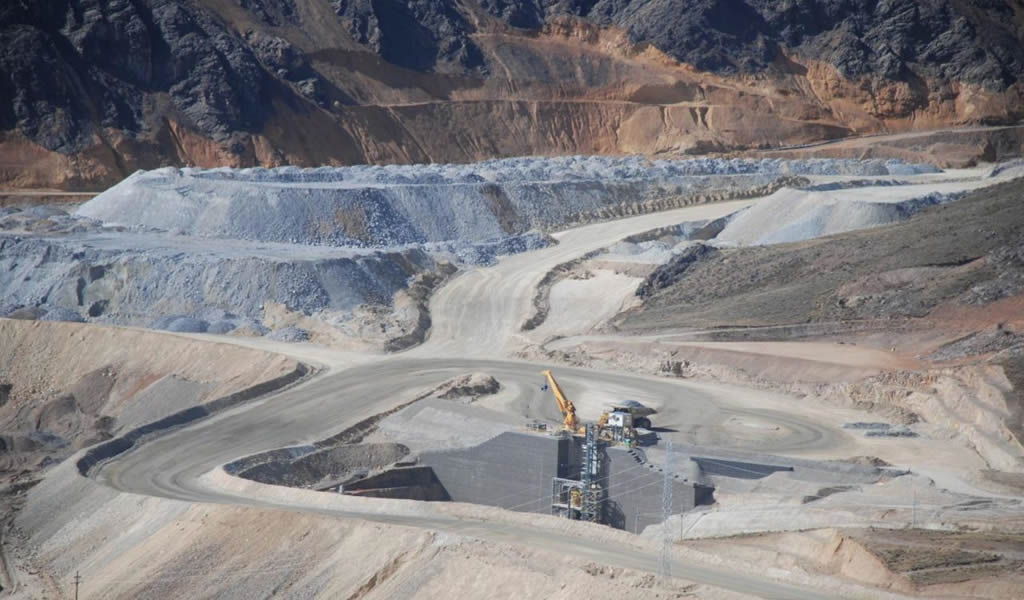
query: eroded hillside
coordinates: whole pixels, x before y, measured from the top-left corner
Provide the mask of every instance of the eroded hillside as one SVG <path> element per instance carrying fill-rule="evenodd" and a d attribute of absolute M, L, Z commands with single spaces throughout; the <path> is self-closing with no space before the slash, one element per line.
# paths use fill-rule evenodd
<path fill-rule="evenodd" d="M 93 328 L 78 324 L 1 320 L 0 329 L 0 479 L 3 484 L 34 482 L 39 470 L 59 462 L 80 449 L 157 420 L 269 381 L 279 386 L 306 373 L 306 368 L 283 356 L 248 349 L 139 331 Z M 2 497 L 6 503 L 17 486 L 8 488 Z"/>
<path fill-rule="evenodd" d="M 930 317 L 944 321 L 979 320 L 989 324 L 1018 321 L 1019 296 L 1024 290 L 1021 230 L 1024 218 L 1020 209 L 1020 179 L 975 192 L 959 202 L 927 208 L 915 219 L 902 223 L 789 244 L 710 249 L 694 259 L 693 252 L 681 254 L 652 274 L 639 292 L 644 298 L 643 306 L 620 315 L 616 323 L 622 330 L 645 331 L 683 325 L 692 327 L 759 326 L 882 320 L 893 321 Z M 772 218 L 782 222 L 784 205 L 777 201 L 774 206 L 760 206 L 760 222 L 751 228 L 761 231 Z M 738 217 L 734 225 L 743 226 Z"/>

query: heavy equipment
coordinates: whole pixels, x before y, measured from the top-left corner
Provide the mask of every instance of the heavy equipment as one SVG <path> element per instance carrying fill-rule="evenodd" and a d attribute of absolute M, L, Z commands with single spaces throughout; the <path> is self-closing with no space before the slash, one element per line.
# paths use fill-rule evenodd
<path fill-rule="evenodd" d="M 556 380 L 550 370 L 546 370 L 541 373 L 547 377 L 548 385 L 554 395 L 560 411 L 563 417 L 563 424 L 565 429 L 575 434 L 580 434 L 585 431 L 579 424 L 576 414 L 576 410 L 574 404 L 567 398 Z"/>
<path fill-rule="evenodd" d="M 602 426 L 615 420 L 611 417 L 617 413 L 627 413 L 631 416 L 631 421 L 630 425 L 637 428 L 647 429 L 651 429 L 651 422 L 649 417 L 657 412 L 655 409 L 646 406 L 634 400 L 624 400 L 609 406 L 599 419 L 598 425 Z"/>
<path fill-rule="evenodd" d="M 657 411 L 635 401 L 627 400 L 615 404 L 601 415 L 596 425 L 599 439 L 606 442 L 617 442 L 629 445 L 639 440 L 636 428 L 649 429 L 651 425 L 649 417 Z M 574 434 L 583 435 L 586 427 L 580 425 L 574 404 L 566 396 L 550 370 L 546 370 L 541 372 L 547 379 L 548 384 L 556 400 L 563 418 L 564 428 Z"/>
<path fill-rule="evenodd" d="M 608 477 L 603 475 L 603 463 L 609 456 L 601 448 L 606 445 L 623 444 L 628 448 L 638 444 L 657 442 L 656 435 L 647 431 L 642 437 L 637 431 L 634 418 L 649 427 L 650 423 L 648 417 L 656 411 L 634 401 L 618 402 L 610 410 L 603 413 L 597 423 L 580 424 L 575 407 L 549 369 L 542 372 L 548 383 L 541 389 L 550 388 L 555 398 L 563 418 L 563 428 L 573 436 L 573 447 L 582 452 L 579 478 L 555 476 L 552 480 L 552 510 L 553 514 L 584 521 L 603 522 L 608 490 L 606 484 Z"/>

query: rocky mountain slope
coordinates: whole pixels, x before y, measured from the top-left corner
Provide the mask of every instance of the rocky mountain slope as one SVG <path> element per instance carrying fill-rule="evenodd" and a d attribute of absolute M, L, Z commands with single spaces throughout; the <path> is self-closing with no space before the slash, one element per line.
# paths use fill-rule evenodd
<path fill-rule="evenodd" d="M 1021 178 L 977 191 L 956 202 L 929 207 L 908 221 L 794 243 L 728 248 L 697 246 L 655 270 L 640 288 L 643 304 L 619 315 L 614 324 L 623 331 L 646 332 L 676 327 L 740 327 L 733 337 L 745 337 L 742 327 L 793 326 L 808 323 L 853 325 L 883 321 L 893 328 L 915 319 L 957 327 L 965 334 L 990 327 L 933 359 L 941 360 L 1002 350 L 1020 344 L 1020 309 L 1024 287 L 1024 215 L 1020 209 Z"/>
<path fill-rule="evenodd" d="M 849 135 L 974 123 L 1014 123 L 1024 114 L 1024 6 L 1018 0 L 851 0 L 773 2 L 766 0 L 212 0 L 60 0 L 44 3 L 15 0 L 0 7 L 0 186 L 99 189 L 137 170 L 165 165 L 250 166 L 456 161 L 529 154 L 697 152 L 784 146 Z"/>

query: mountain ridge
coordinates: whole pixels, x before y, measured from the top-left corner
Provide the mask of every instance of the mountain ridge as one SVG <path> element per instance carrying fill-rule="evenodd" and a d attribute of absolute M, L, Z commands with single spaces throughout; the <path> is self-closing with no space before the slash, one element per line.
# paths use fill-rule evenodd
<path fill-rule="evenodd" d="M 643 154 L 724 152 L 781 147 L 849 136 L 975 124 L 1012 124 L 1024 117 L 1024 5 L 1016 0 L 841 1 L 693 0 L 438 0 L 191 0 L 84 0 L 32 3 L 21 0 L 0 7 L 0 84 L 6 101 L 0 108 L 0 186 L 100 189 L 139 169 L 168 165 L 257 166 L 409 162 L 455 162 L 524 154 Z"/>

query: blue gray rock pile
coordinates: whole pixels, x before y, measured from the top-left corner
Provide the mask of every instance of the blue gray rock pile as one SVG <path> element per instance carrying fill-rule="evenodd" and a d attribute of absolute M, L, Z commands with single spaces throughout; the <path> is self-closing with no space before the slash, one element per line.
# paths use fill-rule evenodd
<path fill-rule="evenodd" d="M 931 167 L 893 161 L 807 160 L 802 161 L 705 159 L 654 161 L 638 157 L 509 158 L 468 165 L 370 166 L 308 169 L 161 169 L 137 173 L 70 213 L 57 209 L 4 210 L 0 215 L 0 306 L 10 305 L 18 317 L 74 321 L 84 319 L 187 333 L 269 333 L 262 324 L 268 304 L 338 323 L 363 305 L 390 306 L 395 295 L 421 275 L 450 269 L 442 265 L 490 265 L 501 255 L 542 248 L 555 241 L 542 231 L 689 203 L 761 194 L 803 175 L 901 176 L 933 171 Z M 305 341 L 310 332 L 291 328 L 274 333 L 276 340 Z"/>

